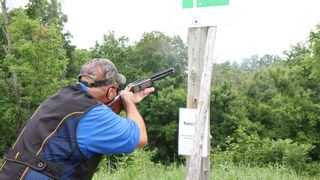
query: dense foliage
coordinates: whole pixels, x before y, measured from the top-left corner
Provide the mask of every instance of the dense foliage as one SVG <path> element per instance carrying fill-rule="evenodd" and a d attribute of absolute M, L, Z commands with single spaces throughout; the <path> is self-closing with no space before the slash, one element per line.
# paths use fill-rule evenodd
<path fill-rule="evenodd" d="M 82 64 L 92 58 L 102 57 L 111 59 L 116 65 L 119 71 L 126 76 L 128 83 L 148 76 L 171 67 L 175 68 L 175 75 L 155 83 L 157 91 L 138 105 L 145 120 L 147 127 L 149 139 L 149 149 L 156 150 L 156 154 L 152 157 L 155 162 L 170 162 L 182 159 L 177 154 L 178 115 L 179 107 L 186 107 L 187 81 L 187 50 L 186 45 L 179 36 L 170 37 L 160 32 L 146 32 L 138 42 L 130 43 L 127 37 L 115 37 L 114 32 L 107 32 L 101 44 L 97 43 L 91 50 L 81 50 L 72 45 L 69 40 L 70 34 L 65 32 L 64 24 L 67 20 L 66 16 L 62 13 L 60 1 L 56 0 L 45 0 L 37 1 L 31 0 L 25 8 L 7 10 L 10 22 L 6 24 L 3 10 L 0 16 L 0 41 L 2 48 L 0 48 L 0 91 L 1 95 L 0 104 L 0 156 L 11 146 L 24 122 L 28 119 L 44 99 L 53 94 L 61 87 L 70 83 L 74 83 Z M 269 164 L 280 164 L 290 166 L 299 171 L 307 170 L 311 172 L 318 172 L 320 168 L 320 64 L 320 24 L 315 31 L 311 32 L 309 38 L 303 43 L 296 44 L 282 57 L 271 55 L 260 57 L 256 55 L 242 60 L 241 64 L 232 64 L 228 62 L 214 65 L 211 93 L 211 106 L 210 113 L 212 145 L 216 152 L 232 162 L 262 165 Z"/>

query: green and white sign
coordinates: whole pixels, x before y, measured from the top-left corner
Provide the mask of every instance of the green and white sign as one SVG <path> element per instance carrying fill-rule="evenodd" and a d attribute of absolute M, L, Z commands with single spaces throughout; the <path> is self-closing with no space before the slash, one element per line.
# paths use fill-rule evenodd
<path fill-rule="evenodd" d="M 173 26 L 184 27 L 194 27 L 213 26 L 221 24 L 231 24 L 231 15 L 230 0 L 170 0 L 170 15 L 169 20 Z"/>
<path fill-rule="evenodd" d="M 218 6 L 222 6 L 229 5 L 229 0 L 194 0 L 196 1 L 192 0 L 182 0 L 182 7 L 185 8 L 193 8 L 195 3 L 197 8 L 202 7 L 207 7 Z"/>

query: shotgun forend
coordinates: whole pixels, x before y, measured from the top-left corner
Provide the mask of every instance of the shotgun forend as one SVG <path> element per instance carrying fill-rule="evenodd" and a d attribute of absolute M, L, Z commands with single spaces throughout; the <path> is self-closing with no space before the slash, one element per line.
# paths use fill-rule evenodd
<path fill-rule="evenodd" d="M 173 73 L 174 71 L 174 69 L 172 68 L 169 69 L 162 72 L 157 73 L 147 78 L 140 80 L 134 81 L 134 82 L 130 84 L 130 91 L 135 92 L 133 93 L 138 92 L 146 88 L 151 87 L 153 86 L 153 82 L 157 80 L 159 80 Z"/>

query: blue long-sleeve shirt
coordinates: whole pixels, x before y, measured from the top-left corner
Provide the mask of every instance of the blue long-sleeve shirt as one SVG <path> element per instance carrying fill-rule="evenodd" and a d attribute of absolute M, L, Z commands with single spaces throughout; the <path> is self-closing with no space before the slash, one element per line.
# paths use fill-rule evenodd
<path fill-rule="evenodd" d="M 140 130 L 138 126 L 134 121 L 120 116 L 112 111 L 112 109 L 107 106 L 103 104 L 90 110 L 81 118 L 77 127 L 77 139 L 80 149 L 85 156 L 90 157 L 96 153 L 100 154 L 121 153 L 129 153 L 133 151 L 137 146 L 139 142 L 140 134 Z M 82 89 L 88 93 L 89 93 L 87 87 L 80 83 Z"/>

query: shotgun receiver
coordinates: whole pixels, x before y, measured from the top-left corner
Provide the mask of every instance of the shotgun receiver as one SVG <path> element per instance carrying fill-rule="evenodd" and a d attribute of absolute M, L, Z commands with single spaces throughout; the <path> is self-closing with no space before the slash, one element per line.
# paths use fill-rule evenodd
<path fill-rule="evenodd" d="M 162 72 L 157 73 L 151 76 L 144 79 L 138 80 L 131 83 L 124 89 L 127 90 L 133 93 L 135 93 L 143 90 L 146 88 L 152 87 L 153 86 L 153 82 L 161 79 L 166 77 L 174 72 L 174 69 L 172 68 L 169 69 Z M 123 108 L 122 101 L 120 95 L 117 95 L 114 100 L 107 104 L 115 113 L 119 114 Z"/>

